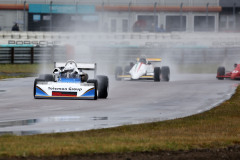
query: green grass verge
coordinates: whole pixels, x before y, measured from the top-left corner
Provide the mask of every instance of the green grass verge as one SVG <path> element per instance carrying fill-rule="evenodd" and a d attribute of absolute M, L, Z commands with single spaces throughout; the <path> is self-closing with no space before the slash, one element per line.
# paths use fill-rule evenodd
<path fill-rule="evenodd" d="M 2 79 L 15 78 L 20 78 L 29 77 L 29 75 L 16 75 L 12 76 L 8 75 L 0 75 L 0 81 Z"/>
<path fill-rule="evenodd" d="M 37 73 L 39 69 L 39 66 L 41 65 L 37 64 L 0 64 L 0 72 L 3 73 L 7 74 L 16 73 Z"/>
<path fill-rule="evenodd" d="M 52 156 L 69 155 L 84 154 L 107 153 L 141 152 L 145 151 L 172 150 L 185 150 L 203 148 L 215 148 L 226 147 L 232 145 L 240 144 L 240 87 L 238 87 L 235 95 L 229 100 L 223 103 L 219 106 L 209 111 L 196 115 L 174 120 L 136 125 L 132 125 L 106 129 L 93 130 L 80 132 L 49 134 L 26 136 L 18 136 L 8 135 L 0 136 L 0 157 L 8 156 L 22 156 L 26 157 L 31 156 Z"/>
<path fill-rule="evenodd" d="M 43 73 L 41 74 L 47 73 L 51 73 L 53 69 L 53 65 L 51 64 L 44 64 L 46 65 L 40 64 L 0 64 L 0 79 L 13 78 L 19 78 L 35 76 L 39 73 Z"/>

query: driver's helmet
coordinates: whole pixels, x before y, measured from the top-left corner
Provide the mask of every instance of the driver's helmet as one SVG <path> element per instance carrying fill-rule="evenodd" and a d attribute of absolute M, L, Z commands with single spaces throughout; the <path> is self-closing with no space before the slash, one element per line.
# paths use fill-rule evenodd
<path fill-rule="evenodd" d="M 236 62 L 234 65 L 234 68 L 236 68 L 238 64 Z"/>
<path fill-rule="evenodd" d="M 146 58 L 141 58 L 140 57 L 139 62 L 146 64 L 147 63 Z"/>
<path fill-rule="evenodd" d="M 77 67 L 75 62 L 73 61 L 68 61 L 65 66 L 64 69 L 64 71 L 72 71 Z"/>

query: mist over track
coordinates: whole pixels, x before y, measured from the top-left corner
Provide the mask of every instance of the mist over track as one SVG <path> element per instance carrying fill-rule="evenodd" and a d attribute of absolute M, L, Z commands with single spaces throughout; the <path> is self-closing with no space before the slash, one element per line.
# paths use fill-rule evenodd
<path fill-rule="evenodd" d="M 172 75 L 170 82 L 136 81 L 116 81 L 110 76 L 110 83 L 109 96 L 107 99 L 91 100 L 35 100 L 33 97 L 33 84 L 34 78 L 10 79 L 0 81 L 0 133 L 29 134 L 57 132 L 78 131 L 92 129 L 105 128 L 129 124 L 134 124 L 172 119 L 195 114 L 208 110 L 227 99 L 229 99 L 234 92 L 239 81 L 234 81 L 228 80 L 220 81 L 215 78 L 216 74 L 180 74 L 176 75 Z"/>

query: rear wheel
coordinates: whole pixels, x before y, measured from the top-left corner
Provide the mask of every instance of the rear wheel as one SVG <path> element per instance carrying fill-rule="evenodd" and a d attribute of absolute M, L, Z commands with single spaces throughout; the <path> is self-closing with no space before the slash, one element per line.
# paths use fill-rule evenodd
<path fill-rule="evenodd" d="M 159 82 L 160 80 L 160 76 L 161 72 L 160 67 L 155 67 L 154 70 L 154 80 L 155 82 Z"/>
<path fill-rule="evenodd" d="M 222 77 L 218 77 L 220 76 L 224 76 L 225 74 L 225 67 L 218 67 L 217 73 L 217 77 L 219 80 L 223 80 L 225 78 Z"/>
<path fill-rule="evenodd" d="M 104 98 L 104 99 L 108 97 L 108 91 L 109 81 L 107 76 L 99 75 L 98 77 L 97 75 L 98 87 L 98 98 Z"/>
<path fill-rule="evenodd" d="M 93 83 L 94 85 L 95 91 L 94 96 L 94 100 L 97 100 L 98 96 L 97 95 L 98 81 L 94 79 L 90 79 L 86 82 L 89 83 Z"/>
<path fill-rule="evenodd" d="M 87 82 L 88 78 L 88 74 L 84 73 L 84 74 L 80 76 L 82 77 L 80 77 L 82 82 Z"/>
<path fill-rule="evenodd" d="M 125 75 L 129 75 L 129 71 L 130 71 L 132 67 L 130 66 L 125 66 L 124 69 L 124 73 Z"/>
<path fill-rule="evenodd" d="M 41 79 L 47 81 L 54 81 L 54 76 L 51 74 L 41 74 L 40 76 L 39 74 L 39 79 Z"/>
<path fill-rule="evenodd" d="M 116 67 L 115 72 L 115 79 L 119 81 L 122 79 L 118 77 L 120 76 L 118 75 L 122 75 L 123 71 L 122 72 L 122 67 L 118 67 L 120 66 Z"/>
<path fill-rule="evenodd" d="M 132 68 L 134 66 L 134 62 L 130 62 L 130 67 Z"/>
<path fill-rule="evenodd" d="M 162 80 L 165 81 L 169 81 L 170 79 L 170 68 L 167 66 L 163 66 L 162 69 Z"/>

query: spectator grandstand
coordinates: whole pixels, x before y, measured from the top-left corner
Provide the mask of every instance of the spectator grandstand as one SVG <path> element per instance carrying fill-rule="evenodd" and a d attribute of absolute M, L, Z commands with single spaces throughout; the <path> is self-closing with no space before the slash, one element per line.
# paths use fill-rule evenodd
<path fill-rule="evenodd" d="M 212 31 L 217 32 L 219 29 L 219 14 L 222 9 L 219 4 L 219 0 L 137 0 L 115 0 L 113 1 L 107 0 L 33 0 L 29 1 L 19 0 L 0 0 L 0 25 L 3 31 L 10 31 L 13 23 L 18 23 L 21 31 L 65 31 L 88 32 L 96 31 L 101 32 L 158 32 L 161 25 L 166 32 L 181 31 L 187 32 L 206 31 Z"/>

